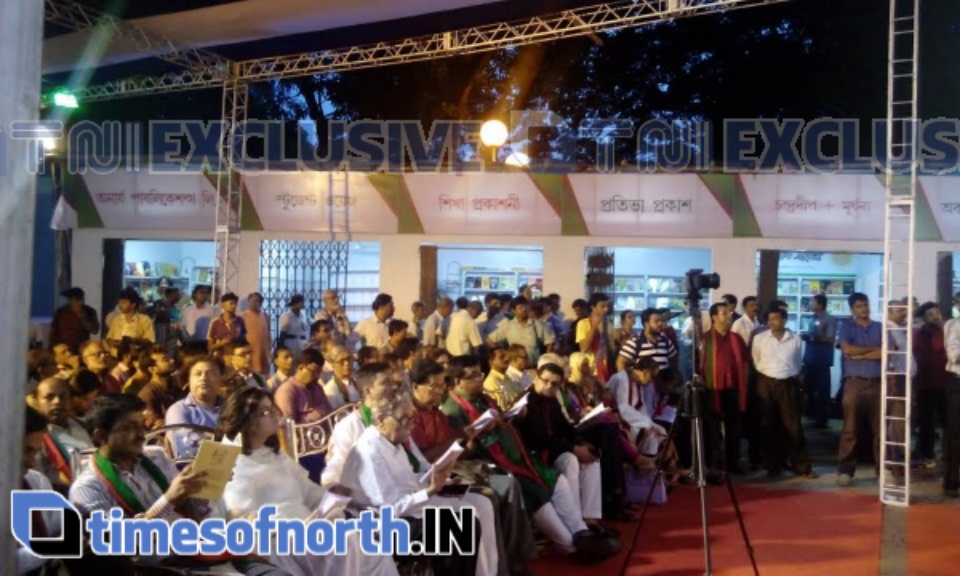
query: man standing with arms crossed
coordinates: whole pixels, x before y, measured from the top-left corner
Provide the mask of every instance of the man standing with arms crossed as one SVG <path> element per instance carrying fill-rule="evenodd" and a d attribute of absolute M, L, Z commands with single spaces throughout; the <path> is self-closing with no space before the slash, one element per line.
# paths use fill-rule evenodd
<path fill-rule="evenodd" d="M 843 354 L 844 390 L 842 402 L 844 417 L 838 457 L 839 462 L 837 482 L 838 486 L 851 486 L 857 465 L 857 432 L 864 424 L 869 424 L 872 436 L 874 460 L 879 468 L 880 460 L 880 403 L 882 366 L 881 368 L 883 328 L 881 324 L 870 319 L 870 306 L 868 297 L 861 293 L 853 293 L 847 299 L 853 318 L 841 325 L 838 335 L 838 340 Z M 865 417 L 868 422 L 861 422 Z"/>

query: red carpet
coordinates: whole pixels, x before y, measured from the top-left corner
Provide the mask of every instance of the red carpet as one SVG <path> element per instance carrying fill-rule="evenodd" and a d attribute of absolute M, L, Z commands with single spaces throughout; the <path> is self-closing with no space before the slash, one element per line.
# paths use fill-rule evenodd
<path fill-rule="evenodd" d="M 819 574 L 838 574 L 844 576 L 873 575 L 877 573 L 880 535 L 880 505 L 876 498 L 872 497 L 824 492 L 790 491 L 738 486 L 736 492 L 760 570 L 761 575 L 785 576 Z M 538 560 L 531 568 L 535 575 L 566 576 L 591 574 L 636 576 L 647 575 L 670 576 L 697 576 L 703 574 L 703 561 L 699 492 L 688 486 L 673 491 L 668 506 L 651 508 L 629 557 L 624 553 L 597 566 L 575 566 L 553 556 Z M 710 487 L 709 494 L 713 571 L 714 575 L 752 575 L 752 571 L 726 487 Z M 636 523 L 629 530 L 622 524 L 623 541 L 629 549 L 629 534 L 636 531 Z"/>
<path fill-rule="evenodd" d="M 736 493 L 761 574 L 776 576 L 831 574 L 852 576 L 876 574 L 879 559 L 880 505 L 876 498 L 826 492 L 790 491 L 737 486 Z M 674 492 L 667 507 L 654 510 L 649 514 L 625 573 L 629 575 L 691 576 L 703 574 L 702 538 L 699 494 L 696 490 L 685 487 Z M 753 574 L 735 514 L 726 487 L 716 487 L 709 490 L 713 574 L 734 576 Z"/>
<path fill-rule="evenodd" d="M 807 576 L 811 575 L 874 576 L 878 573 L 880 556 L 881 506 L 877 497 L 829 491 L 789 490 L 751 486 L 736 486 L 736 492 L 761 576 Z M 599 565 L 586 566 L 573 564 L 555 554 L 549 554 L 533 563 L 531 569 L 537 576 L 646 576 L 701 576 L 704 567 L 699 492 L 689 486 L 673 491 L 668 506 L 651 508 L 639 533 L 637 523 L 615 525 L 621 530 L 625 551 Z M 907 519 L 907 543 L 910 576 L 937 576 L 960 573 L 960 547 L 957 542 L 960 526 L 960 506 L 945 504 L 914 504 L 909 509 Z M 713 572 L 716 576 L 747 576 L 753 573 L 726 487 L 711 487 L 709 491 Z"/>
<path fill-rule="evenodd" d="M 907 541 L 909 553 L 910 576 L 941 576 L 960 572 L 960 547 L 957 542 L 960 531 L 960 505 L 917 504 L 910 507 L 907 522 Z"/>

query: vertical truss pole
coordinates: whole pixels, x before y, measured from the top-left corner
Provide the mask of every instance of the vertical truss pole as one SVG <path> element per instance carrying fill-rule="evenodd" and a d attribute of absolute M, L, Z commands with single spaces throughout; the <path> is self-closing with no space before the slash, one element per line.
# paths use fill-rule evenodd
<path fill-rule="evenodd" d="M 223 84 L 222 123 L 223 132 L 220 144 L 220 168 L 217 180 L 218 200 L 216 210 L 215 240 L 216 244 L 216 264 L 214 279 L 214 294 L 222 295 L 228 292 L 238 292 L 240 276 L 240 242 L 242 195 L 242 183 L 238 169 L 245 155 L 245 141 L 244 134 L 247 117 L 248 85 L 239 79 L 237 66 L 232 64 L 230 78 Z"/>
<path fill-rule="evenodd" d="M 918 156 L 918 78 L 919 0 L 890 0 L 888 75 L 887 146 L 885 180 L 886 192 L 884 256 L 885 272 L 884 334 L 883 338 L 880 473 L 880 499 L 883 504 L 907 507 L 910 503 L 911 397 L 910 383 L 914 362 L 912 353 L 913 337 L 914 261 Z M 901 316 L 906 312 L 901 324 L 891 322 L 893 316 Z"/>

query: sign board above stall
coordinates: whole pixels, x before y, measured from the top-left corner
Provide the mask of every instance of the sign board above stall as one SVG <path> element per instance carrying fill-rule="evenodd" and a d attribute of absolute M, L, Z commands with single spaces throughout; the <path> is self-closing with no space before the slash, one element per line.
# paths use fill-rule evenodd
<path fill-rule="evenodd" d="M 243 175 L 243 228 L 249 230 L 329 233 L 538 236 L 597 236 L 681 238 L 757 237 L 850 240 L 882 240 L 885 192 L 881 179 L 873 175 L 763 174 L 705 174 L 587 173 L 546 175 L 521 172 L 479 173 L 384 174 L 304 171 Z M 104 175 L 88 174 L 66 180 L 66 196 L 78 213 L 79 227 L 213 231 L 216 205 L 216 179 L 211 175 L 117 173 Z M 919 240 L 960 241 L 960 176 L 920 177 L 917 226 Z"/>

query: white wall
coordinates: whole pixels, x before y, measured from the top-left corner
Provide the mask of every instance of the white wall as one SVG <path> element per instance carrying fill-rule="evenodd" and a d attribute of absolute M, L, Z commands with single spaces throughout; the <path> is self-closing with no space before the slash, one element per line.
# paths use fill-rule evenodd
<path fill-rule="evenodd" d="M 636 275 L 647 274 L 667 276 L 683 276 L 691 269 L 702 269 L 706 272 L 712 272 L 712 255 L 710 249 L 668 248 L 660 248 L 614 247 L 614 263 L 615 275 Z"/>
<path fill-rule="evenodd" d="M 711 249 L 713 265 L 705 271 L 719 273 L 722 279 L 720 293 L 730 292 L 739 296 L 756 293 L 756 251 L 763 249 L 862 252 L 882 252 L 882 242 L 771 239 L 759 238 L 723 239 L 659 239 L 613 237 L 602 239 L 606 245 L 620 247 L 665 247 Z M 502 245 L 506 239 L 501 236 L 471 236 L 468 243 L 463 236 L 394 235 L 353 235 L 350 240 L 358 242 L 381 242 L 380 290 L 393 295 L 400 318 L 409 317 L 409 304 L 419 298 L 420 259 L 419 249 L 422 244 L 442 244 L 483 246 Z M 584 249 L 600 244 L 601 238 L 584 237 L 513 237 L 508 240 L 512 247 L 531 250 L 543 249 L 544 290 L 560 293 L 567 314 L 571 301 L 583 296 Z M 81 229 L 74 232 L 73 272 L 74 283 L 87 291 L 91 303 L 98 307 L 102 288 L 102 240 L 107 238 L 209 240 L 212 234 L 206 231 L 192 232 Z M 335 236 L 305 233 L 285 234 L 245 231 L 241 243 L 240 295 L 259 288 L 259 244 L 262 239 L 273 238 L 310 240 L 347 239 L 342 235 Z M 917 243 L 914 269 L 916 297 L 921 301 L 936 299 L 936 258 L 939 251 L 955 251 L 957 245 L 944 243 Z"/>

